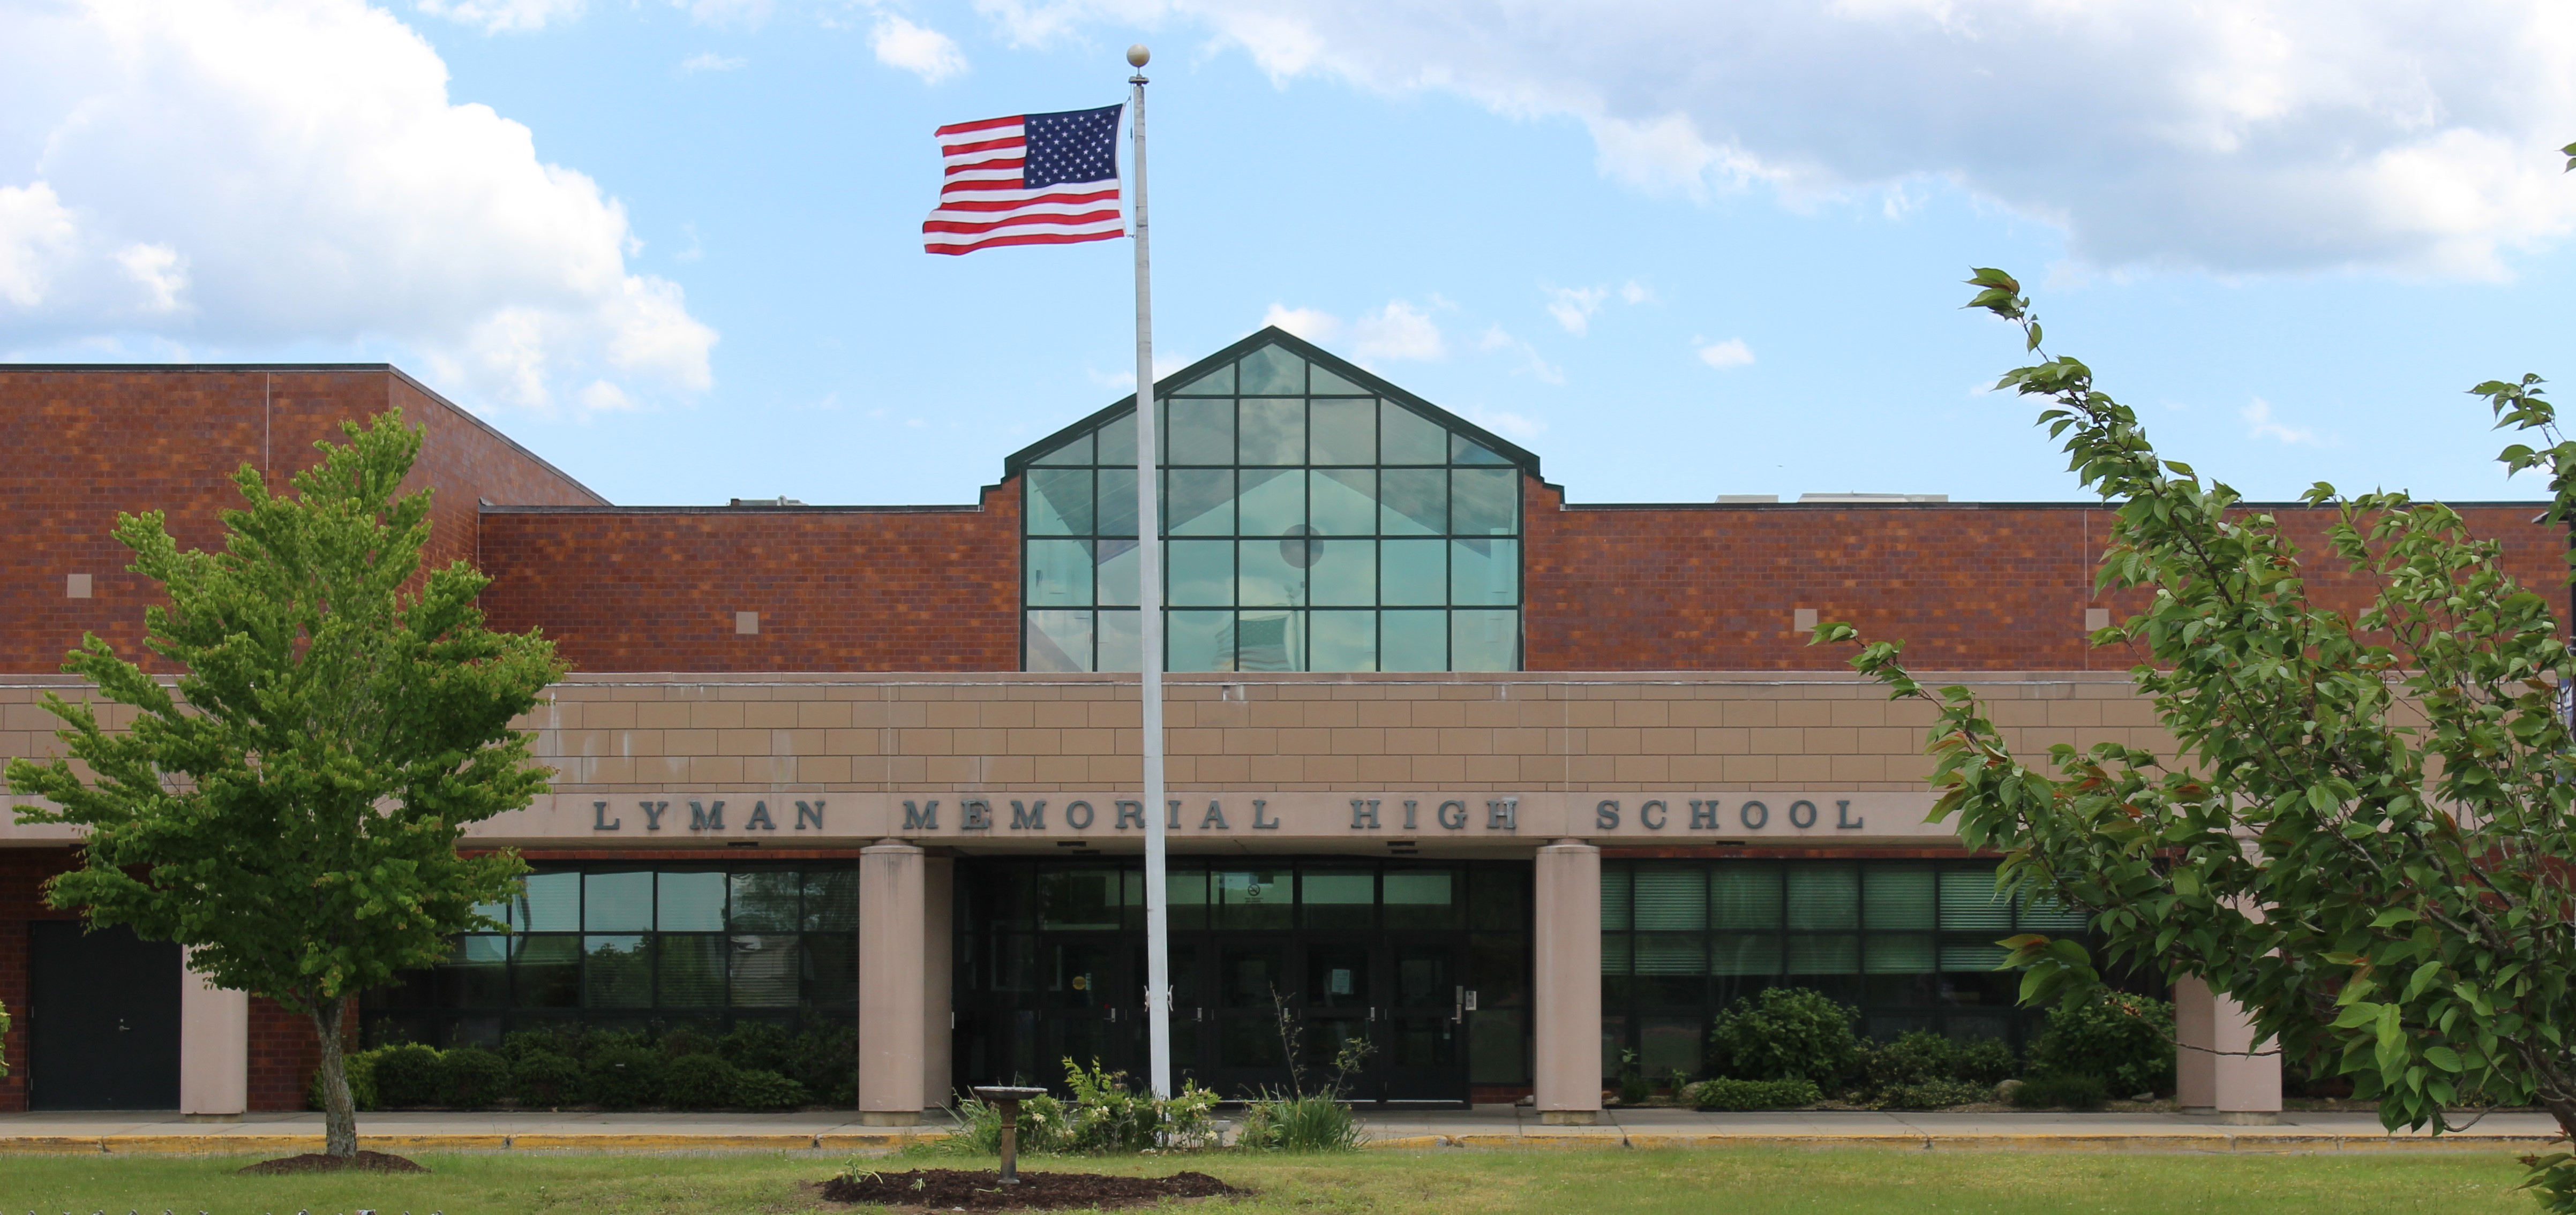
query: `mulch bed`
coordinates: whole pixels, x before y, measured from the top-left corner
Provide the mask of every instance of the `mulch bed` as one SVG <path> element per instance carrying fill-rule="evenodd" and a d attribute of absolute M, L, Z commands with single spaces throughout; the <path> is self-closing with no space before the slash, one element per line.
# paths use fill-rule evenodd
<path fill-rule="evenodd" d="M 406 1158 L 381 1152 L 362 1150 L 347 1160 L 322 1153 L 310 1153 L 265 1161 L 239 1169 L 238 1173 L 248 1175 L 290 1175 L 321 1172 L 356 1171 L 399 1173 L 424 1173 L 429 1170 Z"/>
<path fill-rule="evenodd" d="M 1189 1170 L 1160 1178 L 1077 1173 L 1021 1171 L 1018 1186 L 1001 1187 L 996 1173 L 949 1169 L 923 1169 L 905 1172 L 832 1178 L 822 1186 L 822 1197 L 834 1202 L 869 1203 L 936 1210 L 998 1211 L 1109 1208 L 1148 1205 L 1162 1198 L 1200 1198 L 1250 1193 L 1205 1174 Z"/>

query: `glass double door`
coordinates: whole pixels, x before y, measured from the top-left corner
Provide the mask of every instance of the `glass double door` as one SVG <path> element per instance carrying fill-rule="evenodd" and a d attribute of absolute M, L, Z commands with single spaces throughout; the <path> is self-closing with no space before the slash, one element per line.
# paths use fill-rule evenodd
<path fill-rule="evenodd" d="M 1245 932 L 1173 941 L 1175 1069 L 1230 1099 L 1297 1090 L 1312 1093 L 1335 1085 L 1348 1100 L 1378 1103 L 1463 1103 L 1469 1098 L 1463 1036 L 1465 1001 L 1463 943 L 1456 934 L 1365 934 Z"/>

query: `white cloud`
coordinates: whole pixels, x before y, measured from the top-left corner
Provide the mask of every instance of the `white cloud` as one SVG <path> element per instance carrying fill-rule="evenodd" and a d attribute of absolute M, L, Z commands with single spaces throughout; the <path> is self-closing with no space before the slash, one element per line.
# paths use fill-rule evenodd
<path fill-rule="evenodd" d="M 1661 302 L 1652 289 L 1632 278 L 1621 287 L 1620 296 L 1625 303 L 1632 305 Z"/>
<path fill-rule="evenodd" d="M 1576 336 L 1586 336 L 1590 317 L 1598 311 L 1610 293 L 1607 287 L 1584 288 L 1544 288 L 1550 298 L 1546 309 L 1567 332 Z"/>
<path fill-rule="evenodd" d="M 1478 350 L 1485 352 L 1490 352 L 1510 348 L 1516 344 L 1516 340 L 1498 324 L 1489 326 L 1478 342 Z"/>
<path fill-rule="evenodd" d="M 2313 430 L 2292 427 L 2273 420 L 2271 403 L 2257 397 L 2240 411 L 2240 416 L 2248 425 L 2248 436 L 2257 439 L 2271 439 L 2285 444 L 2314 446 L 2318 444 L 2318 437 Z"/>
<path fill-rule="evenodd" d="M 937 84 L 966 70 L 968 65 L 957 44 L 944 33 L 916 24 L 898 15 L 882 14 L 877 19 L 871 37 L 873 52 L 880 63 L 915 74 L 926 84 Z"/>
<path fill-rule="evenodd" d="M 1339 319 L 1320 310 L 1308 308 L 1291 308 L 1275 302 L 1266 312 L 1261 323 L 1265 327 L 1274 326 L 1312 342 L 1320 344 L 1327 342 L 1341 331 L 1342 323 Z"/>
<path fill-rule="evenodd" d="M 747 58 L 739 56 L 726 56 L 707 50 L 691 56 L 679 63 L 678 71 L 683 75 L 693 75 L 706 72 L 717 72 L 737 70 L 747 65 Z"/>
<path fill-rule="evenodd" d="M 464 24 L 478 26 L 488 33 L 535 31 L 557 21 L 569 21 L 578 17 L 586 7 L 585 0 L 418 0 L 417 8 L 422 12 Z"/>
<path fill-rule="evenodd" d="M 1698 357 L 1709 366 L 1723 370 L 1749 365 L 1755 362 L 1755 355 L 1741 338 L 1732 338 L 1712 343 L 1694 340 Z"/>
<path fill-rule="evenodd" d="M 1357 360 L 1436 360 L 1445 356 L 1446 350 L 1441 333 L 1428 314 L 1406 301 L 1392 300 L 1376 313 L 1363 315 L 1352 323 L 1352 349 Z"/>
<path fill-rule="evenodd" d="M 580 171 L 539 160 L 532 131 L 482 105 L 450 103 L 446 67 L 428 43 L 387 13 L 355 0 L 95 0 L 84 7 L 0 10 L 0 82 L 10 102 L 0 133 L 0 326 L 21 346 L 133 339 L 179 341 L 206 352 L 285 344 L 351 344 L 407 350 L 459 395 L 525 406 L 603 399 L 598 383 L 635 399 L 708 387 L 714 332 L 688 313 L 678 284 L 626 270 L 635 241 L 623 207 Z"/>
<path fill-rule="evenodd" d="M 2467 276 L 2502 274 L 2504 254 L 2576 231 L 2576 198 L 2551 151 L 2576 133 L 2576 10 L 2561 0 L 2396 0 L 2344 5 L 2285 0 L 2183 5 L 2163 0 L 1855 0 L 1799 5 L 1642 0 L 1613 5 L 1511 3 L 1506 0 L 979 0 L 978 8 L 1012 40 L 1040 42 L 1177 17 L 1209 30 L 1277 78 L 1327 74 L 1379 92 L 1448 91 L 1516 119 L 1573 118 L 1592 134 L 1602 174 L 1641 190 L 1692 196 L 1766 183 L 1788 202 L 1942 182 L 2067 231 L 2074 259 L 2096 267 L 2194 268 L 2228 274 L 2356 268 Z M 1884 204 L 1900 212 L 1912 196 L 1893 193 Z"/>
<path fill-rule="evenodd" d="M 724 26 L 757 27 L 766 22 L 774 8 L 773 0 L 671 0 L 672 6 L 687 11 L 692 20 L 700 24 Z"/>

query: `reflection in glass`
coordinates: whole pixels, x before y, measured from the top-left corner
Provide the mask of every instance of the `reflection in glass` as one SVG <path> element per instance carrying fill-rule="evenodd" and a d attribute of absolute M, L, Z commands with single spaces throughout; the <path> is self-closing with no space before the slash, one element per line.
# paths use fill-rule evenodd
<path fill-rule="evenodd" d="M 1510 539 L 1485 539 L 1461 538 L 1450 541 L 1450 602 L 1460 606 L 1509 606 L 1518 604 L 1518 542 Z"/>
<path fill-rule="evenodd" d="M 1306 572 L 1302 563 L 1308 559 L 1308 541 L 1299 538 L 1243 540 L 1238 543 L 1239 602 L 1247 606 L 1300 606 L 1306 601 Z"/>
<path fill-rule="evenodd" d="M 1240 474 L 1238 534 L 1246 536 L 1273 536 L 1303 534 L 1306 515 L 1305 490 L 1306 477 L 1294 470 L 1247 469 Z"/>
<path fill-rule="evenodd" d="M 652 995 L 650 960 L 643 935 L 594 936 L 585 937 L 586 962 L 585 1001 L 589 1007 L 649 1007 Z"/>
<path fill-rule="evenodd" d="M 724 926 L 725 875 L 715 872 L 662 872 L 657 874 L 658 902 L 656 927 L 661 931 L 721 931 Z"/>
<path fill-rule="evenodd" d="M 1273 345 L 1258 349 L 1238 360 L 1239 374 L 1238 391 L 1245 395 L 1301 395 L 1307 392 L 1305 360 L 1283 348 Z"/>
<path fill-rule="evenodd" d="M 1290 916 L 1293 909 L 1293 891 L 1290 872 L 1283 868 L 1248 870 L 1217 870 L 1210 875 L 1220 908 L 1220 929 L 1282 929 L 1291 927 Z"/>
<path fill-rule="evenodd" d="M 1103 466 L 1123 466 L 1132 470 L 1137 464 L 1135 416 L 1131 412 L 1104 424 L 1098 432 L 1097 458 Z"/>
<path fill-rule="evenodd" d="M 1168 560 L 1167 602 L 1174 606 L 1224 606 L 1234 603 L 1234 563 L 1235 543 L 1231 541 L 1172 540 L 1166 549 Z"/>
<path fill-rule="evenodd" d="M 1507 462 L 1503 457 L 1461 434 L 1453 434 L 1451 458 L 1454 462 L 1462 464 L 1503 464 Z"/>
<path fill-rule="evenodd" d="M 1087 469 L 1032 468 L 1026 475 L 1028 490 L 1028 532 L 1033 535 L 1087 535 L 1093 531 L 1093 494 L 1092 473 Z"/>
<path fill-rule="evenodd" d="M 652 925 L 653 903 L 653 874 L 648 871 L 629 872 L 595 872 L 588 874 L 584 892 L 585 925 L 593 932 L 631 932 L 649 930 Z"/>
<path fill-rule="evenodd" d="M 1377 603 L 1377 542 L 1365 539 L 1317 539 L 1306 542 L 1311 563 L 1307 573 L 1310 601 L 1319 606 L 1368 606 Z"/>
<path fill-rule="evenodd" d="M 1176 610 L 1167 612 L 1167 669 L 1176 672 L 1233 671 L 1233 612 Z"/>
<path fill-rule="evenodd" d="M 580 966 L 581 937 L 568 934 L 513 937 L 514 1005 L 531 1008 L 578 1008 L 581 999 Z"/>
<path fill-rule="evenodd" d="M 1496 469 L 1458 469 L 1451 472 L 1451 527 L 1456 534 L 1468 536 L 1504 536 L 1518 533 L 1518 505 L 1519 473 L 1516 468 Z"/>
<path fill-rule="evenodd" d="M 1319 671 L 1360 672 L 1376 670 L 1376 612 L 1366 609 L 1345 611 L 1320 610 L 1309 613 L 1311 669 Z"/>
<path fill-rule="evenodd" d="M 1091 602 L 1093 562 L 1090 540 L 1030 540 L 1027 545 L 1027 604 L 1032 607 L 1068 607 L 1087 606 Z"/>
<path fill-rule="evenodd" d="M 1420 611 L 1388 610 L 1380 613 L 1380 670 L 1391 672 L 1441 671 L 1447 669 L 1447 612 L 1439 610 Z"/>
<path fill-rule="evenodd" d="M 1246 612 L 1239 613 L 1236 624 L 1236 669 L 1244 671 L 1295 671 L 1305 669 L 1302 612 Z"/>
<path fill-rule="evenodd" d="M 1935 872 L 1930 868 L 1900 868 L 1873 866 L 1864 872 L 1863 904 L 1865 909 L 1865 928 L 1926 931 L 1937 927 Z"/>
<path fill-rule="evenodd" d="M 1235 530 L 1235 472 L 1230 469 L 1170 469 L 1165 471 L 1165 531 L 1174 536 L 1209 535 L 1232 535 Z"/>
<path fill-rule="evenodd" d="M 1167 453 L 1163 462 L 1175 465 L 1229 465 L 1235 462 L 1235 405 L 1232 399 L 1183 399 L 1168 400 L 1165 411 L 1170 421 L 1162 436 Z"/>
<path fill-rule="evenodd" d="M 1097 528 L 1100 535 L 1132 537 L 1137 534 L 1137 494 L 1135 469 L 1131 468 L 1105 468 L 1098 472 Z M 1168 515 L 1168 505 L 1161 508 Z"/>
<path fill-rule="evenodd" d="M 1103 610 L 1096 617 L 1097 643 L 1096 669 L 1105 672 L 1136 672 L 1141 670 L 1141 614 L 1134 610 Z"/>
<path fill-rule="evenodd" d="M 739 1007 L 793 1007 L 797 1001 L 798 958 L 796 937 L 789 935 L 736 935 L 728 938 L 729 952 L 730 1004 Z"/>
<path fill-rule="evenodd" d="M 1136 606 L 1139 602 L 1139 562 L 1136 542 L 1132 539 L 1104 539 L 1095 542 L 1098 565 L 1095 595 L 1098 603 L 1111 606 Z"/>
<path fill-rule="evenodd" d="M 1033 610 L 1027 613 L 1024 664 L 1026 670 L 1057 673 L 1090 671 L 1093 662 L 1092 631 L 1093 613 L 1087 609 Z"/>
<path fill-rule="evenodd" d="M 1321 396 L 1366 394 L 1372 391 L 1327 369 L 1321 365 L 1309 364 L 1309 372 L 1311 379 L 1308 391 L 1312 394 Z"/>
<path fill-rule="evenodd" d="M 1317 465 L 1367 465 L 1376 463 L 1377 404 L 1373 399 L 1355 400 L 1320 400 L 1312 402 L 1310 408 L 1311 462 Z"/>
<path fill-rule="evenodd" d="M 857 926 L 857 875 L 851 869 L 808 871 L 804 875 L 803 910 L 806 931 L 854 931 Z"/>
<path fill-rule="evenodd" d="M 1093 434 L 1085 433 L 1035 458 L 1031 463 L 1039 465 L 1087 465 L 1093 462 Z"/>
<path fill-rule="evenodd" d="M 1447 530 L 1447 474 L 1441 470 L 1389 468 L 1380 472 L 1381 532 L 1390 535 L 1437 535 Z"/>
<path fill-rule="evenodd" d="M 1247 398 L 1241 402 L 1239 413 L 1239 463 L 1246 465 L 1302 465 L 1306 459 L 1305 406 L 1304 398 Z"/>
<path fill-rule="evenodd" d="M 527 932 L 576 931 L 580 928 L 580 887 L 582 875 L 577 872 L 530 873 L 524 880 L 514 924 L 519 930 Z"/>
<path fill-rule="evenodd" d="M 794 871 L 761 870 L 730 875 L 730 905 L 729 927 L 736 931 L 794 931 L 798 925 L 800 880 Z"/>
<path fill-rule="evenodd" d="M 1227 363 L 1194 381 L 1173 391 L 1169 395 L 1196 396 L 1232 396 L 1235 390 L 1235 369 L 1233 363 Z"/>
<path fill-rule="evenodd" d="M 1438 605 L 1447 601 L 1446 541 L 1436 540 L 1384 540 L 1379 545 L 1380 567 L 1379 580 L 1380 602 L 1389 605 Z"/>
<path fill-rule="evenodd" d="M 1309 522 L 1316 533 L 1326 535 L 1366 536 L 1375 534 L 1378 526 L 1377 470 L 1363 469 L 1317 469 L 1308 474 L 1311 500 Z"/>
<path fill-rule="evenodd" d="M 1368 930 L 1375 927 L 1376 877 L 1372 870 L 1360 869 L 1341 871 L 1310 867 L 1303 875 L 1300 899 L 1306 927 Z"/>
<path fill-rule="evenodd" d="M 660 935 L 654 941 L 657 958 L 656 1002 L 664 1007 L 719 1008 L 726 1002 L 726 938 L 719 935 Z"/>

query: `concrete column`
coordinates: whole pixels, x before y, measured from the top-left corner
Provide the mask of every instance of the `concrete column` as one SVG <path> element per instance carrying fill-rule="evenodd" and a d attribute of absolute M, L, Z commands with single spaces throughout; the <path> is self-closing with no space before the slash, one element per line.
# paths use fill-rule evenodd
<path fill-rule="evenodd" d="M 2266 1124 L 2277 1122 L 2282 1106 L 2282 1070 L 2279 1055 L 2246 1055 L 2256 1047 L 2250 1018 L 2233 999 L 2213 993 L 2201 979 L 2185 978 L 2175 985 L 2177 1101 L 2186 1111 L 2218 1113 L 2221 1123 Z"/>
<path fill-rule="evenodd" d="M 184 953 L 181 986 L 180 1101 L 183 1115 L 190 1120 L 233 1120 L 245 1113 L 247 1094 L 249 1004 L 247 993 L 214 988 L 197 972 L 186 968 Z"/>
<path fill-rule="evenodd" d="M 1598 1123 L 1602 1107 L 1600 849 L 1576 839 L 1563 839 L 1538 850 L 1535 863 L 1533 1011 L 1535 1106 L 1550 1125 Z"/>
<path fill-rule="evenodd" d="M 925 1043 L 924 1054 L 924 1091 L 929 1105 L 947 1106 L 952 1098 L 953 966 L 954 861 L 947 857 L 931 857 L 925 861 L 924 1008 Z"/>
<path fill-rule="evenodd" d="M 858 1086 L 861 1123 L 867 1125 L 915 1125 L 926 1105 L 924 1088 L 926 895 L 927 881 L 924 849 L 891 837 L 862 850 L 860 868 Z"/>

